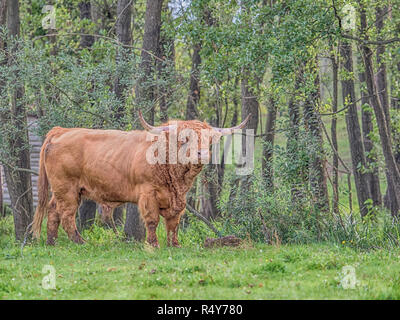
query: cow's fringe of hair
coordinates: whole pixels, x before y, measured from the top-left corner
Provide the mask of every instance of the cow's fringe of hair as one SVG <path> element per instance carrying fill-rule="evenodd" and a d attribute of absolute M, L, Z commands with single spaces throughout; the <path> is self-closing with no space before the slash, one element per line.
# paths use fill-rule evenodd
<path fill-rule="evenodd" d="M 159 178 L 168 185 L 172 194 L 171 207 L 174 211 L 180 211 L 184 210 L 186 203 L 186 194 L 192 185 L 194 179 L 200 172 L 203 166 L 195 166 L 188 164 L 185 165 L 177 163 L 172 165 L 168 163 L 166 164 L 156 164 Z M 196 120 L 183 121 L 171 120 L 161 125 L 164 126 L 172 125 L 176 123 L 179 125 L 177 134 L 181 130 L 190 128 L 195 131 L 198 137 L 201 136 L 201 130 L 206 129 L 211 129 L 211 126 L 203 122 Z M 166 157 L 169 158 L 169 150 L 167 147 L 166 153 Z M 166 135 L 167 142 L 169 139 L 169 135 Z"/>
<path fill-rule="evenodd" d="M 65 132 L 65 129 L 59 127 L 55 127 L 48 133 L 41 149 L 40 156 L 40 163 L 38 183 L 38 204 L 33 220 L 32 229 L 33 237 L 37 239 L 40 237 L 42 222 L 44 218 L 47 213 L 47 209 L 49 200 L 49 183 L 46 171 L 45 164 L 45 159 L 46 149 L 54 136 L 58 136 Z"/>

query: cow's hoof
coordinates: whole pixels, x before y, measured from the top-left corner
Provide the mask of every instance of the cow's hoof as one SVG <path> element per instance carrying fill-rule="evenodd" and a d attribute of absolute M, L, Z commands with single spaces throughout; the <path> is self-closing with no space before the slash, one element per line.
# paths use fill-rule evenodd
<path fill-rule="evenodd" d="M 78 244 L 82 244 L 81 245 L 86 243 L 85 239 L 84 241 L 83 238 L 79 238 L 81 239 L 75 239 L 74 242 Z"/>
<path fill-rule="evenodd" d="M 81 236 L 78 232 L 79 231 L 75 231 L 75 233 L 71 240 L 76 243 L 79 244 L 85 244 L 86 242 Z"/>
<path fill-rule="evenodd" d="M 149 241 L 149 245 L 150 245 L 155 248 L 160 248 L 159 244 L 157 243 L 159 242 L 152 242 L 150 243 Z"/>
<path fill-rule="evenodd" d="M 48 239 L 46 242 L 46 245 L 51 246 L 55 246 L 55 240 L 53 237 L 52 239 Z"/>

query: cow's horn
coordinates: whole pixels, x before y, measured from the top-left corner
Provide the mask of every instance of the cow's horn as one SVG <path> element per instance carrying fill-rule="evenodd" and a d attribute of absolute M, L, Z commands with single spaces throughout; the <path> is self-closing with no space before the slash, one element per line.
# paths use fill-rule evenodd
<path fill-rule="evenodd" d="M 138 110 L 139 118 L 142 125 L 145 130 L 157 135 L 161 134 L 164 131 L 169 131 L 169 126 L 164 126 L 156 127 L 151 125 L 146 122 L 141 111 L 142 110 Z"/>
<path fill-rule="evenodd" d="M 249 120 L 251 116 L 251 114 L 249 114 L 243 122 L 237 126 L 229 128 L 219 128 L 213 127 L 213 129 L 221 133 L 223 134 L 221 135 L 226 135 L 233 134 L 231 133 L 235 130 L 243 129 Z"/>

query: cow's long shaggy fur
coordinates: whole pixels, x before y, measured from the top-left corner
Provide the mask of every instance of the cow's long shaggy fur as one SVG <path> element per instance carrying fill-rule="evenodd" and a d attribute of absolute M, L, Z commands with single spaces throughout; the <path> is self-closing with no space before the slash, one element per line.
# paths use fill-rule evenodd
<path fill-rule="evenodd" d="M 184 210 L 186 205 L 186 194 L 190 189 L 195 178 L 201 171 L 203 167 L 202 163 L 196 164 L 189 163 L 185 165 L 183 164 L 170 164 L 156 164 L 158 172 L 168 186 L 172 196 L 171 199 L 171 207 L 177 212 Z M 201 145 L 201 130 L 207 129 L 212 132 L 212 127 L 205 123 L 195 120 L 188 121 L 182 121 L 178 122 L 178 132 L 179 132 L 185 129 L 192 129 L 196 134 L 199 139 L 198 144 L 199 148 Z M 162 125 L 164 126 L 176 123 L 176 121 L 170 121 Z M 218 132 L 213 133 L 218 136 L 217 139 L 221 136 Z M 167 149 L 167 159 L 169 155 L 169 149 Z M 212 137 L 211 135 L 209 143 L 211 143 Z M 167 133 L 167 140 L 169 140 L 169 136 Z M 178 142 L 178 149 L 181 145 Z"/>

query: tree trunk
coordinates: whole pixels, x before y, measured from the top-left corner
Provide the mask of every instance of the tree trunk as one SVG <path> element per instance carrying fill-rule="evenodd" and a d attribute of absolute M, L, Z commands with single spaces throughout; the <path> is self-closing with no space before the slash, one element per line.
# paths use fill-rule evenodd
<path fill-rule="evenodd" d="M 141 242 L 145 240 L 146 234 L 146 230 L 138 209 L 138 208 L 135 204 L 129 203 L 127 204 L 126 215 L 126 219 L 124 228 L 124 232 L 127 238 L 129 239 L 133 239 Z"/>
<path fill-rule="evenodd" d="M 113 214 L 113 219 L 116 226 L 122 226 L 124 225 L 123 212 L 125 207 L 127 207 L 124 205 L 122 205 L 114 209 Z"/>
<path fill-rule="evenodd" d="M 258 89 L 259 85 L 263 77 L 258 77 L 254 75 L 254 79 L 256 83 L 255 88 L 251 87 L 250 82 L 251 73 L 248 69 L 243 72 L 243 77 L 241 83 L 241 99 L 242 109 L 241 113 L 243 121 L 249 114 L 251 114 L 250 118 L 247 124 L 246 129 L 252 129 L 255 136 L 257 133 L 259 118 L 259 112 Z M 249 191 L 251 183 L 251 175 L 244 175 L 241 180 L 241 193 L 244 194 Z M 242 153 L 245 160 L 246 157 L 246 136 L 244 135 L 242 139 Z"/>
<path fill-rule="evenodd" d="M 393 186 L 391 183 L 389 190 L 389 187 L 385 196 L 385 206 L 394 214 L 400 210 L 400 206 L 398 202 L 394 200 L 393 193 Z M 395 160 L 399 168 L 400 166 L 400 131 L 393 129 L 393 145 Z M 392 89 L 393 87 L 392 94 L 391 105 L 393 109 L 400 113 L 400 100 L 399 95 L 395 96 L 396 89 L 399 90 L 398 88 L 395 88 L 394 83 L 400 83 L 398 79 L 392 79 Z M 397 65 L 396 73 L 398 78 L 400 74 L 400 61 Z M 392 72 L 393 77 L 396 76 Z"/>
<path fill-rule="evenodd" d="M 362 139 L 360 126 L 357 111 L 354 82 L 354 80 L 348 76 L 353 74 L 353 65 L 351 44 L 347 41 L 343 40 L 340 47 L 341 56 L 343 60 L 342 67 L 347 73 L 345 79 L 341 80 L 342 86 L 342 92 L 343 104 L 348 106 L 346 113 L 346 122 L 352 161 L 352 169 L 355 181 L 360 211 L 362 218 L 368 214 L 368 208 L 366 205 L 366 201 L 371 198 L 367 174 L 362 172 L 366 166 L 365 154 Z"/>
<path fill-rule="evenodd" d="M 372 57 L 373 52 L 371 50 L 367 45 L 361 43 L 361 51 L 364 63 L 366 82 L 369 95 L 370 103 L 373 107 L 378 127 L 383 153 L 385 160 L 387 181 L 393 185 L 393 194 L 391 198 L 400 203 L 400 171 L 398 167 L 394 156 L 391 139 L 390 123 L 387 119 L 384 108 L 379 97 L 377 88 L 375 84 Z M 367 26 L 367 20 L 365 10 L 361 8 L 360 16 L 361 20 L 361 26 L 362 30 L 365 30 Z"/>
<path fill-rule="evenodd" d="M 307 184 L 308 178 L 308 163 L 305 163 L 303 159 L 300 158 L 301 146 L 299 142 L 300 134 L 300 121 L 301 119 L 299 103 L 296 99 L 299 89 L 302 85 L 303 75 L 303 70 L 299 70 L 295 79 L 294 90 L 288 103 L 289 123 L 289 134 L 287 138 L 287 145 L 286 145 L 288 157 L 294 166 L 292 171 L 290 172 L 289 176 L 291 187 L 291 198 L 293 203 L 297 205 L 305 198 L 304 195 L 303 186 Z"/>
<path fill-rule="evenodd" d="M 132 45 L 132 30 L 131 26 L 132 14 L 132 0 L 119 0 L 117 6 L 117 10 L 116 33 L 118 41 L 123 45 L 127 46 Z M 118 122 L 122 130 L 125 126 L 122 120 L 125 114 L 125 104 L 126 98 L 124 95 L 124 91 L 126 90 L 126 86 L 121 83 L 120 75 L 124 71 L 119 66 L 123 65 L 124 61 L 128 58 L 129 50 L 126 48 L 118 49 L 116 56 L 117 74 L 114 85 L 114 92 L 119 102 L 119 106 L 115 112 L 115 118 Z"/>
<path fill-rule="evenodd" d="M 3 182 L 1 178 L 2 178 L 1 173 L 1 165 L 0 168 L 0 218 L 4 217 L 3 216 L 4 205 L 3 202 Z"/>
<path fill-rule="evenodd" d="M 96 212 L 96 203 L 93 201 L 88 199 L 84 199 L 81 204 L 78 210 L 79 214 L 78 225 L 80 231 L 90 227 L 94 223 Z M 85 1 L 80 1 L 78 5 L 80 12 L 80 17 L 81 21 L 91 20 L 91 2 L 87 0 Z M 83 49 L 89 48 L 93 45 L 94 41 L 94 37 L 89 35 L 81 35 L 80 42 L 80 48 Z M 86 29 L 82 28 L 80 33 L 88 33 Z"/>
<path fill-rule="evenodd" d="M 95 33 L 99 34 L 99 30 L 100 31 L 102 27 L 101 18 L 101 10 L 100 5 L 98 2 L 98 0 L 91 0 L 91 18 L 93 22 L 94 22 L 96 26 Z"/>
<path fill-rule="evenodd" d="M 19 168 L 30 169 L 29 139 L 28 136 L 26 110 L 23 99 L 24 95 L 24 89 L 23 84 L 18 83 L 14 83 L 11 89 L 11 109 L 8 115 L 2 115 L 0 120 L 10 122 L 16 132 L 14 134 L 6 137 L 7 144 L 10 148 L 6 166 L 4 166 L 5 176 L 11 200 L 11 206 L 13 211 L 16 239 L 23 240 L 28 226 L 32 222 L 33 214 L 33 203 L 31 177 L 29 172 L 16 170 Z M 9 0 L 7 4 L 7 25 L 10 38 L 15 38 L 19 36 L 20 30 L 19 5 L 19 1 Z M 9 65 L 13 64 L 16 48 L 10 49 L 9 45 L 8 60 Z"/>
<path fill-rule="evenodd" d="M 4 209 L 3 198 L 3 187 L 1 169 L 2 168 L 0 164 L 0 218 L 4 217 L 3 216 Z"/>
<path fill-rule="evenodd" d="M 117 19 L 116 24 L 116 33 L 119 44 L 120 43 L 124 46 L 128 46 L 132 45 L 132 0 L 118 0 L 116 15 Z M 115 118 L 118 122 L 119 128 L 121 129 L 125 128 L 125 123 L 123 120 L 125 112 L 126 95 L 125 97 L 126 86 L 121 83 L 120 75 L 123 71 L 120 66 L 128 59 L 129 49 L 125 47 L 123 47 L 117 50 L 116 56 L 117 74 L 114 84 L 114 93 L 119 102 L 119 106 L 115 112 Z M 123 225 L 123 212 L 124 206 L 121 206 L 113 210 L 113 217 L 115 225 L 118 226 Z"/>
<path fill-rule="evenodd" d="M 201 57 L 200 55 L 201 45 L 202 44 L 198 43 L 193 46 L 192 62 L 192 66 L 190 78 L 190 82 L 189 93 L 187 102 L 186 115 L 186 120 L 192 120 L 197 118 L 198 116 L 197 106 L 199 102 L 200 98 L 200 77 L 199 70 L 201 63 Z"/>
<path fill-rule="evenodd" d="M 387 76 L 386 65 L 384 61 L 385 47 L 384 45 L 378 45 L 376 49 L 376 60 L 378 68 L 376 76 L 376 83 L 380 101 L 382 105 L 386 117 L 386 121 L 388 125 L 388 129 L 391 130 L 390 110 L 389 109 L 390 105 L 389 102 L 388 85 Z M 386 193 L 385 197 L 386 201 L 386 207 L 391 210 L 392 215 L 397 215 L 400 207 L 400 203 L 397 201 L 395 195 L 394 197 L 395 189 L 392 179 L 389 179 Z M 388 7 L 379 7 L 379 5 L 376 9 L 376 26 L 378 34 L 378 38 L 382 38 L 381 36 L 382 30 L 384 26 L 385 17 L 386 16 L 382 14 L 387 11 Z"/>
<path fill-rule="evenodd" d="M 202 197 L 201 198 L 201 213 L 208 219 L 214 219 L 218 216 L 220 212 L 218 206 L 218 202 L 221 189 L 219 177 L 219 170 L 221 169 L 219 164 L 211 163 L 206 165 L 201 174 Z M 215 101 L 214 111 L 216 116 L 209 122 L 211 126 L 216 127 L 220 127 L 219 112 L 218 107 Z M 214 104 L 214 101 L 210 102 Z"/>
<path fill-rule="evenodd" d="M 276 121 L 277 111 L 276 103 L 272 95 L 269 99 L 268 111 L 263 142 L 264 142 L 263 148 L 262 167 L 262 172 L 264 181 L 266 186 L 268 190 L 273 191 L 274 184 L 273 175 L 273 163 L 272 163 L 275 134 L 275 125 Z"/>
<path fill-rule="evenodd" d="M 78 225 L 79 231 L 81 231 L 88 228 L 93 225 L 95 218 L 96 212 L 96 208 L 97 206 L 95 202 L 91 200 L 84 200 L 79 208 L 79 214 Z"/>
<path fill-rule="evenodd" d="M 0 27 L 4 26 L 6 25 L 7 9 L 7 0 L 0 0 Z M 0 164 L 0 216 L 3 217 L 4 208 L 3 197 L 3 185 L 1 171 L 2 167 Z M 6 43 L 5 39 L 0 38 L 0 49 L 1 51 L 6 50 Z M 0 91 L 4 91 L 5 84 L 2 80 L 0 83 Z M 4 61 L 0 61 L 0 65 L 3 65 L 7 63 L 5 59 Z M 2 115 L 0 112 L 0 121 L 2 121 L 3 120 Z"/>
<path fill-rule="evenodd" d="M 158 60 L 157 63 L 158 75 L 161 80 L 158 86 L 158 96 L 160 112 L 160 120 L 163 124 L 168 121 L 168 108 L 171 102 L 171 94 L 169 88 L 174 80 L 173 76 L 175 69 L 175 51 L 174 38 L 166 31 L 161 31 L 159 45 L 159 51 L 158 55 L 162 61 Z M 172 13 L 168 6 L 168 1 L 166 1 L 163 6 L 163 16 L 167 21 L 171 19 Z"/>
<path fill-rule="evenodd" d="M 250 114 L 252 114 L 247 124 L 246 129 L 254 129 L 254 134 L 258 134 L 257 133 L 259 118 L 259 111 L 258 90 L 258 86 L 262 79 L 260 77 L 256 77 L 256 83 L 257 88 L 254 88 L 249 85 L 250 77 L 250 72 L 245 70 L 244 74 L 244 78 L 242 79 L 241 86 L 242 111 L 242 119 L 244 119 Z"/>
<path fill-rule="evenodd" d="M 217 205 L 220 193 L 218 181 L 217 165 L 213 164 L 209 164 L 203 169 L 202 176 L 202 190 L 201 207 L 201 211 L 202 215 L 208 219 L 214 219 L 219 215 L 219 210 Z"/>
<path fill-rule="evenodd" d="M 160 35 L 161 29 L 161 13 L 163 0 L 147 0 L 146 7 L 145 20 L 140 69 L 142 73 L 139 79 L 135 92 L 137 105 L 142 108 L 147 117 L 150 124 L 154 124 L 154 107 L 155 87 L 154 83 L 155 67 L 155 63 L 158 59 Z M 128 204 L 127 209 L 125 226 L 124 230 L 127 237 L 140 241 L 145 240 L 145 228 L 138 209 L 136 205 L 132 204 Z M 137 115 L 133 113 L 133 119 L 137 119 Z"/>
<path fill-rule="evenodd" d="M 396 92 L 399 92 L 400 88 L 398 87 L 400 82 L 400 62 L 398 62 L 396 66 L 394 66 L 392 73 L 392 78 L 393 78 L 391 82 L 392 86 L 391 95 L 391 107 L 396 110 L 400 110 L 400 94 L 396 95 Z M 396 81 L 398 85 L 396 88 L 395 83 Z M 400 54 L 397 55 L 400 56 Z M 396 76 L 397 74 L 397 78 Z"/>
<path fill-rule="evenodd" d="M 310 157 L 309 177 L 311 190 L 315 207 L 318 211 L 325 212 L 329 211 L 329 202 L 327 185 L 325 153 L 324 155 L 322 131 L 320 124 L 320 117 L 315 107 L 320 103 L 320 84 L 318 72 L 315 70 L 314 88 L 307 98 L 304 104 L 304 114 L 305 124 L 309 134 L 309 144 L 308 146 Z"/>
<path fill-rule="evenodd" d="M 332 113 L 333 113 L 331 123 L 331 134 L 332 144 L 335 150 L 338 152 L 337 129 L 337 121 L 338 101 L 338 70 L 339 68 L 336 55 L 332 54 L 331 59 L 332 64 L 332 68 L 333 82 L 332 80 L 333 90 Z M 338 156 L 336 152 L 333 152 L 332 166 L 333 164 L 332 173 L 333 179 L 332 183 L 333 193 L 332 205 L 334 213 L 339 214 L 339 169 L 338 171 L 339 161 Z"/>
<path fill-rule="evenodd" d="M 187 100 L 186 111 L 186 120 L 193 120 L 198 118 L 197 106 L 199 102 L 200 98 L 200 87 L 199 70 L 201 63 L 201 59 L 200 52 L 201 46 L 199 43 L 194 45 L 193 49 L 192 60 L 192 67 L 190 77 L 190 83 L 188 96 Z M 197 185 L 195 182 L 188 194 L 187 200 L 189 205 L 196 209 L 195 202 L 197 191 Z"/>
<path fill-rule="evenodd" d="M 372 201 L 374 206 L 382 206 L 382 196 L 380 188 L 379 174 L 376 161 L 377 161 L 375 153 L 376 153 L 373 142 L 371 138 L 374 128 L 374 122 L 373 115 L 366 106 L 370 107 L 369 106 L 369 101 L 368 92 L 366 92 L 365 83 L 365 74 L 363 71 L 359 73 L 360 88 L 361 94 L 361 101 L 362 109 L 361 107 L 363 137 L 364 149 L 367 155 L 366 158 L 367 167 L 368 171 L 367 175 L 369 182 L 370 189 Z M 359 66 L 361 66 L 362 61 L 360 56 Z"/>
<path fill-rule="evenodd" d="M 80 17 L 81 21 L 87 20 L 91 20 L 91 3 L 89 0 L 79 1 L 78 7 L 80 11 Z M 92 46 L 94 42 L 94 37 L 90 35 L 81 35 L 80 46 L 83 50 L 83 48 L 88 48 Z M 82 33 L 88 33 L 87 29 L 82 27 L 81 32 Z"/>
<path fill-rule="evenodd" d="M 147 0 L 146 8 L 143 40 L 140 69 L 142 73 L 140 77 L 135 91 L 137 104 L 139 107 L 143 108 L 150 124 L 154 124 L 155 109 L 154 102 L 156 86 L 154 82 L 155 68 L 156 61 L 158 60 L 159 46 L 161 27 L 161 15 L 163 0 Z M 137 118 L 135 114 L 133 118 Z"/>

